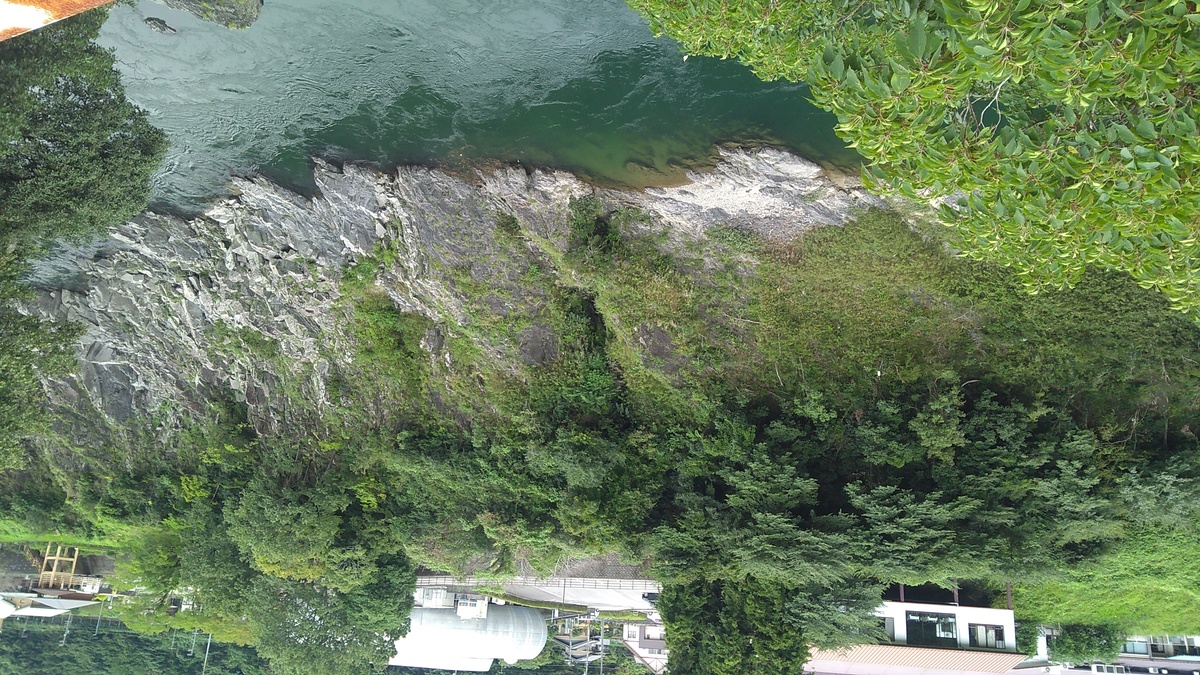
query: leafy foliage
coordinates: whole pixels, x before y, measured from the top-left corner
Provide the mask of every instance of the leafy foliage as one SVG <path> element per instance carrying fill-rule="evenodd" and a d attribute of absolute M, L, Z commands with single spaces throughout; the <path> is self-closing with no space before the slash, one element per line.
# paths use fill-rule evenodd
<path fill-rule="evenodd" d="M 19 468 L 26 464 L 21 439 L 45 429 L 46 421 L 40 384 L 43 377 L 66 371 L 72 363 L 77 327 L 39 321 L 14 310 L 13 301 L 26 296 L 29 290 L 19 281 L 29 261 L 59 239 L 85 239 L 140 212 L 149 197 L 149 180 L 165 149 L 165 136 L 147 122 L 146 113 L 127 101 L 111 53 L 93 42 L 107 14 L 104 9 L 91 11 L 0 43 L 0 98 L 5 104 L 0 120 L 0 471 Z"/>
<path fill-rule="evenodd" d="M 673 671 L 710 675 L 732 675 L 736 673 L 802 673 L 808 651 L 803 628 L 788 609 L 789 593 L 786 587 L 747 581 L 740 583 L 718 582 L 700 582 L 685 586 L 666 586 L 660 596 L 659 606 L 669 627 L 667 637 L 671 650 L 671 667 Z"/>
<path fill-rule="evenodd" d="M 1109 626 L 1079 625 L 1067 625 L 1059 628 L 1056 635 L 1050 639 L 1048 645 L 1051 660 L 1061 663 L 1082 664 L 1089 664 L 1094 661 L 1111 662 L 1116 659 L 1123 641 L 1120 632 Z"/>
<path fill-rule="evenodd" d="M 1187 0 L 1084 0 L 1066 3 L 887 0 L 868 2 L 825 0 L 798 3 L 659 0 L 631 0 L 630 5 L 646 14 L 654 31 L 676 37 L 690 53 L 741 58 L 763 77 L 810 81 L 815 102 L 838 115 L 840 133 L 868 160 L 867 184 L 913 198 L 944 198 L 943 218 L 958 229 L 958 244 L 967 255 L 1011 267 L 1034 288 L 1076 286 L 1090 265 L 1129 273 L 1142 287 L 1160 289 L 1177 309 L 1188 311 L 1200 304 L 1200 251 L 1195 224 L 1200 216 L 1196 170 L 1200 165 L 1194 85 L 1200 61 L 1200 15 Z"/>
<path fill-rule="evenodd" d="M 59 237 L 88 237 L 141 211 L 149 198 L 149 179 L 165 148 L 165 136 L 148 123 L 146 113 L 127 101 L 111 53 L 93 42 L 108 13 L 103 10 L 88 12 L 0 44 L 0 80 L 7 111 L 0 132 L 0 193 L 0 232 L 6 248 L 27 251 Z"/>
<path fill-rule="evenodd" d="M 186 638 L 167 634 L 147 636 L 106 625 L 101 627 L 98 635 L 90 628 L 78 624 L 70 630 L 65 644 L 60 644 L 64 636 L 64 627 L 56 622 L 10 620 L 5 624 L 5 637 L 0 642 L 0 675 L 24 675 L 32 673 L 74 672 L 119 673 L 134 675 L 197 675 L 201 673 L 221 675 L 265 675 L 271 671 L 253 650 L 214 642 L 210 647 L 206 666 L 204 655 L 204 643 L 189 657 L 188 647 L 176 648 Z M 191 632 L 186 636 L 190 645 Z"/>
<path fill-rule="evenodd" d="M 1131 634 L 1192 634 L 1200 625 L 1196 619 L 1200 603 L 1200 594 L 1196 591 L 1198 579 L 1195 568 L 1178 562 L 1196 554 L 1195 535 L 1186 530 L 1167 530 L 1160 528 L 1137 529 L 1096 560 L 1070 569 L 1062 576 L 1016 586 L 1015 602 L 1023 615 L 1050 625 L 1086 625 L 1107 626 Z"/>

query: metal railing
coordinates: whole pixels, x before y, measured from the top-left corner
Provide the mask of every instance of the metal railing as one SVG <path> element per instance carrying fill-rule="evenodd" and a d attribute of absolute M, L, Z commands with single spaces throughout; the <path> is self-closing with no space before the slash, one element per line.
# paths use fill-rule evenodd
<path fill-rule="evenodd" d="M 442 576 L 417 576 L 417 587 L 435 587 L 458 586 L 467 587 L 490 586 L 525 586 L 592 589 L 655 592 L 661 591 L 661 585 L 657 581 L 646 579 L 627 579 L 519 576 L 500 579 L 489 578 Z"/>

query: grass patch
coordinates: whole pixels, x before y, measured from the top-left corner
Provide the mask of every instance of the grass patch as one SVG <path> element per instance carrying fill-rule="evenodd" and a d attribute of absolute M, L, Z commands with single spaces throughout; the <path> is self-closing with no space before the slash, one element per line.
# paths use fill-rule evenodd
<path fill-rule="evenodd" d="M 601 610 L 598 613 L 599 618 L 604 619 L 618 621 L 643 621 L 647 619 L 646 614 L 634 611 Z"/>
<path fill-rule="evenodd" d="M 383 288 L 374 283 L 380 269 L 390 258 L 382 250 L 378 256 L 365 259 L 345 271 L 342 282 L 342 289 L 350 309 L 350 331 L 355 347 L 356 377 L 375 381 L 380 386 L 393 389 L 408 395 L 406 400 L 415 401 L 424 398 L 424 386 L 431 370 L 430 360 L 421 343 L 434 322 L 424 316 L 399 310 Z"/>
<path fill-rule="evenodd" d="M 115 550 L 120 545 L 117 540 L 99 533 L 86 534 L 68 531 L 48 531 L 31 529 L 27 524 L 5 519 L 0 519 L 0 543 L 26 544 L 35 548 L 44 546 L 45 542 L 52 542 L 66 546 L 88 547 L 88 549 Z"/>
<path fill-rule="evenodd" d="M 1067 571 L 1062 578 L 1016 587 L 1015 605 L 1022 616 L 1048 625 L 1113 625 L 1129 634 L 1160 635 L 1200 634 L 1200 568 L 1188 561 L 1200 560 L 1200 543 L 1193 532 L 1178 530 L 1173 531 L 1147 528 L 1133 533 L 1113 550 L 1092 563 Z"/>
<path fill-rule="evenodd" d="M 218 320 L 211 329 L 214 337 L 228 350 L 236 354 L 240 354 L 253 359 L 259 359 L 270 362 L 276 360 L 280 354 L 280 346 L 278 341 L 251 328 L 231 326 L 224 321 Z"/>
<path fill-rule="evenodd" d="M 548 601 L 544 601 L 532 600 L 502 592 L 497 592 L 493 591 L 487 591 L 488 596 L 514 604 L 540 609 L 549 610 L 556 610 L 575 613 L 586 614 L 589 609 L 586 605 L 581 605 Z"/>
<path fill-rule="evenodd" d="M 696 398 L 752 397 L 766 389 L 790 396 L 808 387 L 830 392 L 842 403 L 885 397 L 889 388 L 948 377 L 964 382 L 977 379 L 996 387 L 1072 408 L 1081 423 L 1107 439 L 1129 438 L 1133 447 L 1148 433 L 1176 433 L 1200 405 L 1200 331 L 1182 315 L 1170 311 L 1160 295 L 1140 288 L 1126 277 L 1109 273 L 1090 273 L 1077 288 L 1031 295 L 1008 270 L 948 256 L 941 242 L 916 235 L 894 214 L 871 211 L 844 227 L 819 228 L 790 243 L 765 242 L 751 232 L 714 227 L 705 243 L 666 256 L 651 236 L 630 235 L 611 213 L 608 227 L 625 233 L 622 243 L 584 252 L 577 252 L 560 260 L 592 293 L 613 337 L 609 348 L 634 389 L 644 389 L 647 396 L 693 407 Z M 1138 417 L 1165 418 L 1166 427 L 1138 428 Z"/>

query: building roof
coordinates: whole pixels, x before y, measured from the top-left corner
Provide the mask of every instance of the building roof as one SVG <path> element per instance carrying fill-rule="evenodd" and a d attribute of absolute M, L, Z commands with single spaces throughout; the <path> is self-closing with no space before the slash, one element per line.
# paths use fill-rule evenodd
<path fill-rule="evenodd" d="M 880 644 L 876 645 L 860 645 L 844 650 L 814 650 L 806 667 L 807 671 L 817 673 L 856 673 L 861 671 L 851 666 L 869 666 L 868 670 L 875 673 L 890 672 L 904 673 L 937 672 L 995 674 L 1007 673 L 1027 658 L 1023 654 L 1018 654 L 950 649 L 940 649 Z M 896 671 L 883 671 L 882 666 L 892 666 Z"/>
<path fill-rule="evenodd" d="M 0 41 L 25 32 L 39 28 L 54 21 L 106 4 L 112 0 L 0 0 Z"/>
<path fill-rule="evenodd" d="M 658 654 L 654 655 L 644 654 L 637 641 L 624 638 L 622 638 L 622 642 L 624 643 L 635 660 L 658 675 L 666 672 L 668 660 L 668 654 Z"/>

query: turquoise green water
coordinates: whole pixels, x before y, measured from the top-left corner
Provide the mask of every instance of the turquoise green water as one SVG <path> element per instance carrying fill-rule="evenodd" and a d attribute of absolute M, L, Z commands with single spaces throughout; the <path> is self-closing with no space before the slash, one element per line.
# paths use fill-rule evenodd
<path fill-rule="evenodd" d="M 809 105 L 803 85 L 761 82 L 738 63 L 684 58 L 670 40 L 653 38 L 641 17 L 616 0 L 266 0 L 261 19 L 245 31 L 230 31 L 146 0 L 136 7 L 115 7 L 100 39 L 115 50 L 131 99 L 150 111 L 152 122 L 167 131 L 173 145 L 154 186 L 157 204 L 192 209 L 221 193 L 230 175 L 260 172 L 299 189 L 311 184 L 310 156 L 384 163 L 436 163 L 453 167 L 489 159 L 569 169 L 609 184 L 642 185 L 678 181 L 681 167 L 705 162 L 718 142 L 766 140 L 833 164 L 852 164 L 855 158 L 832 133 L 833 118 Z M 161 17 L 179 32 L 169 35 L 154 32 L 141 21 L 147 16 Z"/>

